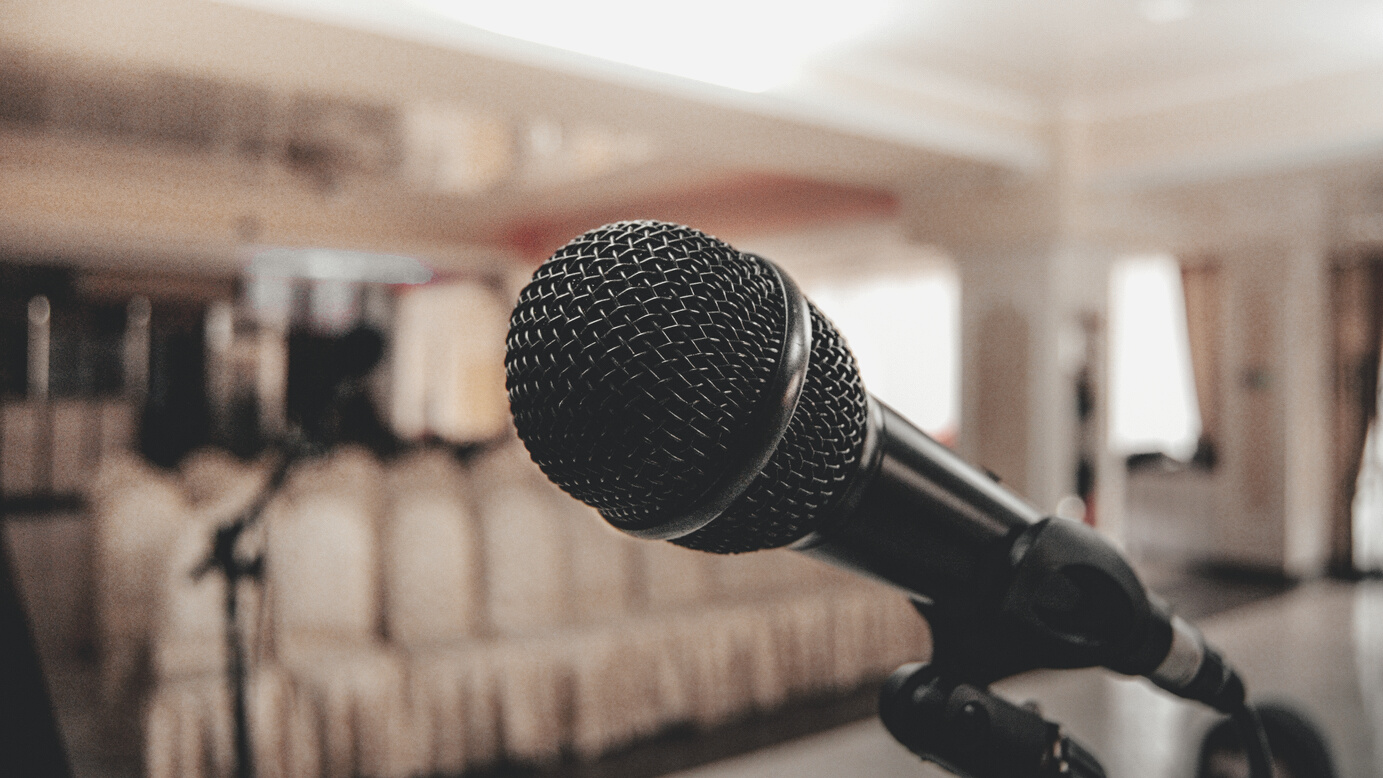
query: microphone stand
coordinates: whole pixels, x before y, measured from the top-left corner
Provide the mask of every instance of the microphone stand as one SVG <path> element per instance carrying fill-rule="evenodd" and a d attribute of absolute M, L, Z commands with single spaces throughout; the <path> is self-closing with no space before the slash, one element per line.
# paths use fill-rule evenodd
<path fill-rule="evenodd" d="M 981 637 L 983 630 L 948 617 L 931 605 L 913 602 L 932 625 L 933 661 L 903 665 L 890 676 L 880 693 L 879 718 L 896 740 L 920 757 L 964 778 L 1106 778 L 1106 773 L 1094 755 L 1063 732 L 1059 724 L 1044 719 L 1035 705 L 1017 706 L 997 696 L 963 666 L 969 661 L 954 661 Z"/>
<path fill-rule="evenodd" d="M 986 684 L 963 681 L 967 677 L 943 658 L 932 662 L 905 664 L 891 675 L 880 692 L 879 717 L 892 736 L 915 754 L 963 778 L 1106 778 L 1106 773 L 1096 757 L 1062 731 L 1061 725 L 1043 718 L 1034 703 L 1017 706 L 990 692 Z M 1271 750 L 1256 710 L 1248 704 L 1230 716 L 1243 741 L 1251 778 L 1271 778 Z M 945 632 L 933 626 L 934 647 L 946 655 L 969 640 L 947 641 Z M 913 603 L 930 619 L 938 614 L 922 603 Z"/>
<path fill-rule="evenodd" d="M 993 560 L 997 584 L 968 598 L 940 601 L 913 599 L 913 605 L 928 622 L 934 639 L 932 657 L 929 663 L 904 665 L 892 674 L 880 692 L 879 717 L 892 736 L 916 755 L 964 778 L 1106 778 L 1104 768 L 1090 752 L 1063 733 L 1059 724 L 1045 720 L 1034 706 L 1015 706 L 989 691 L 990 683 L 1030 670 L 1086 667 L 1101 664 L 1061 647 L 1098 644 L 1127 621 L 1129 605 L 1143 590 L 1119 557 L 1100 545 L 1082 542 L 1083 527 L 1048 518 L 1046 529 L 1020 554 L 1009 548 Z M 1271 754 L 1256 712 L 1240 696 L 1239 703 L 1214 706 L 1230 715 L 1244 739 L 1251 778 L 1272 778 Z"/>
<path fill-rule="evenodd" d="M 255 773 L 252 755 L 247 709 L 247 670 L 242 639 L 243 631 L 239 613 L 238 590 L 242 579 L 261 583 L 264 571 L 264 554 L 262 550 L 252 558 L 243 559 L 235 553 L 240 537 L 256 524 L 269 504 L 279 493 L 291 468 L 308 453 L 307 447 L 294 441 L 284 445 L 284 451 L 261 491 L 233 520 L 217 529 L 209 556 L 192 572 L 193 580 L 200 580 L 213 571 L 219 571 L 225 579 L 224 612 L 227 655 L 227 680 L 232 696 L 232 706 L 236 778 L 254 778 Z"/>

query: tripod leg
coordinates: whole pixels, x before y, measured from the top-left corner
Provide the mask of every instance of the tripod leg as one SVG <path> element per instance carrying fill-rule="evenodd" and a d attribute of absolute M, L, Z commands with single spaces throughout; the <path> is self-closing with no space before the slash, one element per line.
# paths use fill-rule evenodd
<path fill-rule="evenodd" d="M 236 759 L 236 778 L 254 778 L 255 771 L 252 757 L 247 710 L 247 679 L 238 609 L 238 590 L 239 576 L 231 575 L 226 578 L 226 636 L 229 667 L 228 677 L 231 688 L 233 708 L 234 743 Z"/>

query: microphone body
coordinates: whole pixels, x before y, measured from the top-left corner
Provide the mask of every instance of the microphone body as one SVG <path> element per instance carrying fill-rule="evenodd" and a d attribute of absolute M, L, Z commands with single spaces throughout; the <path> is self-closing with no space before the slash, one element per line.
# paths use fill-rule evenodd
<path fill-rule="evenodd" d="M 998 575 L 1007 565 L 1008 550 L 1017 536 L 1043 519 L 1041 514 L 990 476 L 967 463 L 871 395 L 865 449 L 851 489 L 834 515 L 788 547 L 899 587 L 915 598 L 973 607 L 992 596 Z"/>
<path fill-rule="evenodd" d="M 788 547 L 813 557 L 887 583 L 908 593 L 933 626 L 933 663 L 974 683 L 985 684 L 1029 669 L 1103 666 L 1127 674 L 1145 676 L 1168 691 L 1231 713 L 1243 704 L 1243 683 L 1191 625 L 1151 597 L 1123 558 L 1104 538 L 1083 524 L 1045 516 L 998 482 L 996 478 L 966 462 L 883 403 L 870 396 L 868 447 L 852 490 L 836 515 Z"/>
<path fill-rule="evenodd" d="M 1045 516 L 983 471 L 969 464 L 865 392 L 845 341 L 775 265 L 688 228 L 655 222 L 623 222 L 593 230 L 568 244 L 535 272 L 512 317 L 505 368 L 515 426 L 536 462 L 559 487 L 596 508 L 618 530 L 706 551 L 732 553 L 784 546 L 893 585 L 908 594 L 933 627 L 933 666 L 977 686 L 1030 669 L 1099 666 L 1146 678 L 1176 694 L 1230 712 L 1243 706 L 1242 681 L 1190 626 L 1149 595 L 1118 551 L 1093 530 L 1075 522 Z"/>

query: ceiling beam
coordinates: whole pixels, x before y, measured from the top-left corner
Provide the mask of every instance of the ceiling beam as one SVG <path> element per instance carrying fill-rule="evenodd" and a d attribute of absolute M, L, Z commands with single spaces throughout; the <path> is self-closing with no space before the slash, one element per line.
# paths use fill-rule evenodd
<path fill-rule="evenodd" d="M 1345 73 L 1328 73 L 1251 91 L 1214 95 L 1088 118 L 1083 126 L 1084 142 L 1082 152 L 1090 185 L 1103 189 L 1140 189 L 1325 167 L 1351 160 L 1378 159 L 1383 153 L 1383 68 L 1374 67 Z"/>
<path fill-rule="evenodd" d="M 110 0 L 16 0 L 0 5 L 0 46 L 34 53 L 122 63 L 258 85 L 374 101 L 441 101 L 469 105 L 521 120 L 541 118 L 577 124 L 593 122 L 656 137 L 660 152 L 712 168 L 743 168 L 857 184 L 904 187 L 957 165 L 1009 167 L 1012 155 L 979 160 L 984 145 L 946 147 L 939 139 L 955 136 L 960 123 L 925 136 L 897 131 L 909 121 L 886 122 L 862 109 L 824 109 L 817 102 L 796 97 L 754 95 L 581 58 L 475 31 L 459 45 L 436 19 L 377 32 L 368 3 L 282 3 L 300 15 L 289 16 L 248 7 L 195 0 L 154 0 L 133 4 Z"/>

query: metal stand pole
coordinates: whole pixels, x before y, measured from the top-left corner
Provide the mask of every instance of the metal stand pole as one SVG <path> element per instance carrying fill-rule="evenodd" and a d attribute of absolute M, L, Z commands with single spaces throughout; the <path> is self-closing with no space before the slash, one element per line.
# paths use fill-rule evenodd
<path fill-rule="evenodd" d="M 236 778 L 254 778 L 255 773 L 253 761 L 246 700 L 248 677 L 238 605 L 238 591 L 241 580 L 261 581 L 264 569 L 264 556 L 263 552 L 245 561 L 237 556 L 236 547 L 243 534 L 257 522 L 264 510 L 281 488 L 291 467 L 304 454 L 300 448 L 290 447 L 275 468 L 264 488 L 252 503 L 231 522 L 217 529 L 210 556 L 193 572 L 194 579 L 200 579 L 215 569 L 222 574 L 226 583 L 224 606 L 227 655 L 227 679 L 232 697 Z"/>
<path fill-rule="evenodd" d="M 247 675 L 242 636 L 243 632 L 238 613 L 238 592 L 240 581 L 246 579 L 258 581 L 262 577 L 263 555 L 247 561 L 240 561 L 235 554 L 236 543 L 249 525 L 248 521 L 238 520 L 217 530 L 211 558 L 197 571 L 199 577 L 214 569 L 222 573 L 226 583 L 224 600 L 225 632 L 228 662 L 227 670 L 233 706 L 234 742 L 237 778 L 254 778 L 254 768 L 250 743 L 246 698 Z"/>

